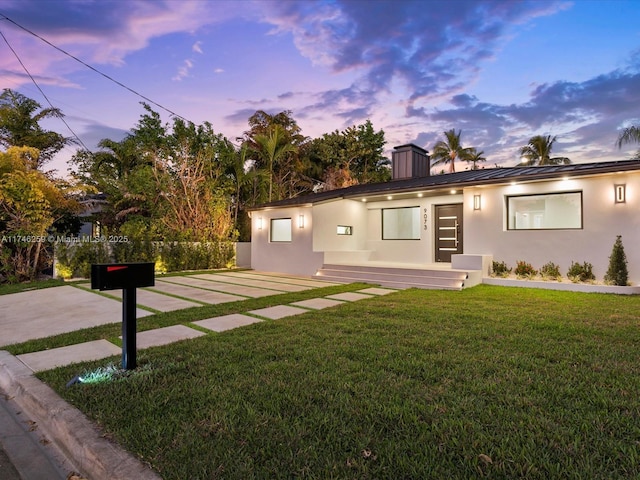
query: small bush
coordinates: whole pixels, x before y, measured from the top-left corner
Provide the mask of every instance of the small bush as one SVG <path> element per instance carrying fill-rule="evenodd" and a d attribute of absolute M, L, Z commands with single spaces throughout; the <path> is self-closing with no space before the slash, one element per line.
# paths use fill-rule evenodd
<path fill-rule="evenodd" d="M 531 264 L 524 261 L 517 261 L 517 265 L 514 272 L 519 278 L 531 278 L 537 275 L 537 271 L 533 268 Z"/>
<path fill-rule="evenodd" d="M 561 278 L 560 267 L 553 262 L 549 262 L 542 266 L 539 272 L 541 276 L 545 280 L 555 280 L 559 281 Z"/>
<path fill-rule="evenodd" d="M 614 244 L 609 260 L 609 265 L 604 279 L 607 284 L 619 286 L 626 286 L 628 283 L 628 278 L 627 261 L 620 235 L 618 235 Z"/>
<path fill-rule="evenodd" d="M 506 277 L 511 273 L 512 269 L 508 267 L 506 263 L 504 261 L 500 262 L 494 261 L 492 263 L 492 272 L 493 276 L 502 277 Z"/>
<path fill-rule="evenodd" d="M 574 283 L 585 282 L 591 282 L 595 281 L 595 276 L 592 271 L 593 267 L 591 263 L 585 262 L 582 264 L 572 261 L 571 265 L 567 273 L 567 277 Z"/>

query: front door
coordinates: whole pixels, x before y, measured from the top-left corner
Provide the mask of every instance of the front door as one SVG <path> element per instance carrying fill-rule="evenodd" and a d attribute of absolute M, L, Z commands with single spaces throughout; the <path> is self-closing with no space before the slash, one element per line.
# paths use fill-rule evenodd
<path fill-rule="evenodd" d="M 436 262 L 451 262 L 451 254 L 461 254 L 463 245 L 463 230 L 462 226 L 463 204 L 452 204 L 450 205 L 439 205 L 435 207 L 435 215 L 436 257 Z"/>

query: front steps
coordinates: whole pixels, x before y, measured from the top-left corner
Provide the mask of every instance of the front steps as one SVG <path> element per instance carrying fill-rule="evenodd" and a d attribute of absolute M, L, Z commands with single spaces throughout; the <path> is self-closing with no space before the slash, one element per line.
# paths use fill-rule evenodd
<path fill-rule="evenodd" d="M 482 276 L 480 271 L 473 271 L 446 269 L 420 269 L 412 268 L 335 264 L 324 264 L 314 276 L 320 279 L 334 282 L 349 283 L 359 282 L 376 284 L 393 288 L 412 288 L 458 290 L 476 285 L 482 282 Z"/>

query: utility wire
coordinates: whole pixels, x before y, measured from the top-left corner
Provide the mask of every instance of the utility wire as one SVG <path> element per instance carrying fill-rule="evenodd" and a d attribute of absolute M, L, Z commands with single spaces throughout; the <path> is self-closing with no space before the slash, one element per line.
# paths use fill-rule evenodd
<path fill-rule="evenodd" d="M 20 64 L 24 70 L 36 87 L 40 92 L 52 109 L 57 110 L 44 92 L 26 67 L 17 53 L 13 48 L 1 30 L 0 29 L 0 34 L 5 42 L 9 48 L 13 53 Z M 85 150 L 90 151 L 70 126 L 66 121 L 63 116 L 59 116 L 60 120 L 64 123 L 67 128 Z"/>
<path fill-rule="evenodd" d="M 0 12 L 0 16 L 11 23 L 57 50 L 75 60 L 86 67 L 134 94 L 140 97 L 150 103 L 164 110 L 170 114 L 181 119 L 186 122 L 190 122 L 182 116 L 143 95 L 108 75 L 102 72 L 73 55 L 61 48 L 53 44 L 44 38 L 34 32 L 19 24 Z"/>

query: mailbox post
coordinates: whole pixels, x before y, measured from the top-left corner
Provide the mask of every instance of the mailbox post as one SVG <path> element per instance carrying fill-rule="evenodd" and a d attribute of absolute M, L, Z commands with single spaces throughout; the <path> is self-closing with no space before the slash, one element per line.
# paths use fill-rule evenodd
<path fill-rule="evenodd" d="M 136 288 L 154 286 L 155 282 L 154 271 L 155 263 L 148 262 L 144 263 L 96 264 L 91 265 L 91 288 L 102 291 L 119 289 L 123 289 L 122 332 L 122 367 L 127 370 L 135 369 L 137 365 L 136 360 Z"/>

